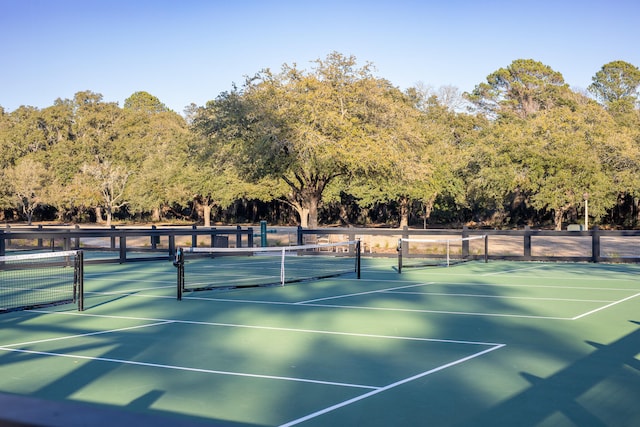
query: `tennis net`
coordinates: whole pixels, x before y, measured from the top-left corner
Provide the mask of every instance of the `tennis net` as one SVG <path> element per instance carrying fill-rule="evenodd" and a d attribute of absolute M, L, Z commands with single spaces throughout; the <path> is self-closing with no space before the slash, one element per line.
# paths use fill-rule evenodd
<path fill-rule="evenodd" d="M 0 312 L 23 310 L 47 306 L 71 303 L 76 303 L 79 311 L 83 311 L 83 251 L 62 251 L 58 252 L 39 253 L 4 256 L 0 257 Z"/>
<path fill-rule="evenodd" d="M 414 267 L 436 266 L 443 265 L 449 266 L 453 263 L 458 263 L 478 259 L 488 262 L 488 241 L 486 235 L 460 238 L 432 239 L 404 238 L 399 239 L 397 248 L 398 260 L 398 272 L 401 273 L 403 268 Z"/>
<path fill-rule="evenodd" d="M 175 264 L 177 268 L 177 296 L 180 301 L 183 292 L 217 289 L 224 289 L 275 285 L 319 279 L 353 273 L 360 279 L 360 241 L 349 241 L 347 242 L 277 247 L 243 248 L 210 248 L 190 247 L 177 249 Z"/>

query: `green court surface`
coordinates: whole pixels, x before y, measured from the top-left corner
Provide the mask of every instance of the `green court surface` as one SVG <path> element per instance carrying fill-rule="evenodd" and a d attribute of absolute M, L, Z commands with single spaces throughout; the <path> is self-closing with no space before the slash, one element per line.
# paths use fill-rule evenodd
<path fill-rule="evenodd" d="M 170 261 L 85 266 L 85 312 L 77 312 L 72 305 L 0 314 L 0 392 L 11 397 L 36 398 L 56 405 L 56 415 L 42 414 L 41 425 L 65 418 L 64 412 L 114 410 L 133 415 L 161 417 L 174 425 L 281 426 L 640 426 L 640 265 L 491 262 L 471 262 L 453 266 L 404 269 L 400 275 L 394 267 L 395 259 L 362 259 L 362 279 L 357 280 L 354 274 L 288 285 L 185 293 L 182 301 L 176 301 L 176 270 Z M 234 267 L 219 274 L 244 274 L 243 267 Z"/>

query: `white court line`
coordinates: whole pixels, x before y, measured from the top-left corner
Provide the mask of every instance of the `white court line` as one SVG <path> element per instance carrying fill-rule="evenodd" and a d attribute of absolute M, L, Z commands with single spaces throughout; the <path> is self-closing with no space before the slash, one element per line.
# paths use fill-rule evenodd
<path fill-rule="evenodd" d="M 85 273 L 84 278 L 87 279 L 91 279 L 92 282 L 112 282 L 115 280 L 113 278 L 107 276 L 117 276 L 116 280 L 120 283 L 136 282 L 157 283 L 175 283 L 175 278 L 163 280 L 141 279 L 128 279 L 122 277 L 123 272 L 109 273 L 106 272 L 102 274 L 100 273 Z M 175 276 L 175 273 L 172 274 Z"/>
<path fill-rule="evenodd" d="M 423 286 L 427 286 L 434 283 L 432 281 L 427 283 L 421 283 L 402 286 L 398 287 L 388 288 L 363 292 L 348 294 L 339 295 L 303 301 L 299 301 L 292 304 L 306 304 L 321 301 L 344 298 L 348 297 L 364 295 L 387 292 L 395 290 L 417 287 Z"/>
<path fill-rule="evenodd" d="M 542 300 L 545 301 L 555 301 L 578 302 L 589 302 L 600 303 L 615 302 L 611 300 L 597 300 L 575 299 L 562 298 L 540 297 L 511 296 L 493 295 L 472 294 L 456 293 L 446 293 L 424 292 L 414 292 L 392 291 L 387 291 L 383 293 L 414 295 L 446 296 L 461 297 L 493 298 L 504 299 Z"/>
<path fill-rule="evenodd" d="M 499 283 L 478 283 L 456 282 L 429 282 L 434 285 L 455 286 L 471 286 L 494 287 L 512 287 L 535 288 L 569 289 L 603 291 L 615 291 L 636 292 L 640 290 L 636 288 L 608 288 L 580 286 L 545 285 L 518 284 L 510 283 L 503 284 Z"/>
<path fill-rule="evenodd" d="M 468 361 L 475 358 L 503 347 L 506 345 L 504 344 L 500 344 L 485 350 L 440 366 L 438 367 L 404 379 L 351 399 L 342 402 L 315 412 L 303 417 L 291 421 L 281 425 L 278 427 L 290 427 L 301 423 L 349 405 L 407 383 L 443 370 L 448 368 Z"/>
<path fill-rule="evenodd" d="M 377 310 L 378 311 L 401 312 L 420 313 L 443 314 L 473 316 L 504 317 L 523 318 L 553 320 L 572 320 L 568 317 L 552 317 L 529 315 L 508 314 L 500 313 L 467 312 L 445 311 L 418 309 L 387 308 L 383 307 L 372 307 L 345 305 L 308 303 L 302 304 L 299 302 L 295 303 L 272 301 L 248 300 L 228 299 L 199 297 L 182 297 L 184 299 L 223 302 L 270 305 L 301 306 L 317 307 L 337 309 Z"/>
<path fill-rule="evenodd" d="M 548 266 L 544 264 L 543 265 L 539 265 L 528 267 L 516 268 L 502 271 L 487 273 L 482 274 L 479 276 L 488 276 L 504 274 L 508 274 L 514 272 L 524 271 L 542 268 Z"/>
<path fill-rule="evenodd" d="M 122 320 L 131 320 L 157 322 L 164 322 L 178 324 L 188 324 L 210 326 L 229 327 L 290 332 L 307 333 L 330 335 L 360 337 L 367 338 L 388 339 L 414 341 L 462 344 L 489 346 L 501 345 L 497 343 L 440 339 L 400 336 L 354 333 L 318 330 L 278 327 L 262 326 L 213 322 L 171 319 L 164 319 L 123 316 L 89 314 L 85 312 L 61 312 L 41 310 L 29 310 L 22 313 L 35 313 L 55 315 L 80 316 Z"/>
<path fill-rule="evenodd" d="M 84 279 L 91 279 L 92 282 L 113 282 L 114 280 L 120 283 L 127 283 L 131 282 L 138 283 L 138 282 L 143 283 L 175 283 L 175 278 L 172 280 L 167 279 L 165 280 L 160 280 L 138 279 L 125 279 L 121 278 L 122 273 L 119 273 L 119 275 L 116 279 L 107 277 L 106 278 L 107 274 L 101 275 L 103 274 L 95 274 L 93 275 L 89 274 L 85 274 Z"/>
<path fill-rule="evenodd" d="M 459 344 L 490 346 L 492 348 L 480 352 L 469 357 L 458 360 L 394 384 L 398 385 L 437 371 L 504 346 L 504 344 L 468 341 L 424 338 L 353 333 L 289 328 L 272 327 L 197 321 L 189 321 L 173 319 L 158 319 L 123 316 L 115 316 L 68 312 L 52 312 L 44 310 L 30 310 L 25 313 L 31 313 L 78 316 L 114 319 L 153 321 L 157 323 L 77 335 L 77 337 L 102 334 L 124 330 L 167 324 L 192 324 L 282 331 L 371 338 Z M 0 346 L 0 351 L 4 351 L 58 357 L 72 358 L 84 360 L 99 361 L 177 370 L 235 376 L 289 381 L 356 388 L 360 388 L 383 391 L 391 387 L 387 386 L 382 387 L 367 385 L 316 380 L 299 378 L 252 374 L 194 368 L 110 358 L 66 354 L 62 353 L 46 352 L 9 348 L 21 344 L 12 344 L 5 346 Z M 52 341 L 56 339 L 46 339 L 39 341 L 34 341 L 30 343 Z M 57 338 L 64 339 L 73 338 L 73 336 Z"/>
<path fill-rule="evenodd" d="M 346 387 L 378 390 L 380 387 L 365 385 L 325 381 L 300 378 L 275 376 L 222 371 L 178 366 L 144 362 L 140 362 L 122 359 L 86 356 L 49 352 L 35 351 L 0 347 L 0 351 L 4 351 L 37 355 L 55 357 L 115 363 L 126 365 L 140 366 L 173 370 L 223 375 L 256 378 L 297 382 Z"/>
<path fill-rule="evenodd" d="M 122 292 L 114 291 L 103 292 L 97 291 L 84 291 L 85 296 L 90 294 L 93 295 L 116 296 L 125 296 L 138 297 L 153 298 L 172 299 L 176 299 L 175 295 L 160 295 L 140 294 L 136 293 L 139 291 L 120 291 Z"/>
<path fill-rule="evenodd" d="M 572 318 L 564 317 L 541 316 L 531 315 L 525 315 L 501 313 L 471 312 L 452 311 L 436 310 L 416 309 L 389 308 L 381 307 L 373 307 L 355 306 L 341 305 L 319 304 L 305 304 L 305 306 L 332 308 L 349 309 L 372 310 L 398 312 L 424 313 L 435 314 L 460 315 L 467 316 L 503 317 L 514 318 L 524 318 L 550 320 L 572 320 Z"/>
<path fill-rule="evenodd" d="M 582 318 L 613 306 L 626 301 L 634 298 L 638 296 L 640 296 L 640 292 L 636 294 L 628 297 L 614 302 L 610 304 L 604 306 L 590 311 L 577 316 L 571 319 L 572 320 L 576 320 Z"/>
<path fill-rule="evenodd" d="M 145 291 L 161 289 L 170 288 L 176 288 L 176 285 L 170 285 L 172 286 L 167 286 L 148 288 L 143 288 L 129 289 L 117 291 L 118 290 L 112 291 L 85 291 L 85 293 L 100 294 L 108 295 L 115 294 L 131 294 Z"/>
<path fill-rule="evenodd" d="M 54 341 L 85 337 L 130 330 L 143 328 L 161 325 L 166 324 L 174 323 L 173 321 L 167 320 L 149 324 L 113 329 L 104 331 L 92 332 L 83 334 L 79 334 L 66 336 L 32 341 L 17 343 L 10 344 L 0 345 L 0 347 L 4 348 L 28 345 Z"/>

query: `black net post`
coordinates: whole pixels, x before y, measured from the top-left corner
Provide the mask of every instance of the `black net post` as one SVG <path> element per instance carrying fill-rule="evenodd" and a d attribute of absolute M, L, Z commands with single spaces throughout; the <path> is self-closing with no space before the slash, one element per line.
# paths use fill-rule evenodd
<path fill-rule="evenodd" d="M 356 244 L 356 273 L 357 279 L 361 279 L 361 241 L 357 239 Z"/>
<path fill-rule="evenodd" d="M 402 271 L 402 254 L 403 250 L 402 245 L 402 239 L 399 239 L 398 242 L 397 246 L 398 260 L 398 264 L 397 269 L 398 267 L 398 273 L 401 273 Z"/>
<path fill-rule="evenodd" d="M 600 248 L 600 231 L 598 226 L 594 226 L 591 231 L 592 237 L 592 262 L 597 263 L 601 261 Z"/>
<path fill-rule="evenodd" d="M 177 269 L 177 300 L 180 301 L 182 300 L 182 295 L 184 288 L 184 254 L 182 248 L 178 248 L 176 252 L 175 259 L 173 264 Z"/>
<path fill-rule="evenodd" d="M 83 270 L 84 262 L 83 251 L 78 251 L 76 256 L 75 267 L 76 272 L 75 283 L 78 308 L 78 311 L 84 311 L 84 268 Z"/>

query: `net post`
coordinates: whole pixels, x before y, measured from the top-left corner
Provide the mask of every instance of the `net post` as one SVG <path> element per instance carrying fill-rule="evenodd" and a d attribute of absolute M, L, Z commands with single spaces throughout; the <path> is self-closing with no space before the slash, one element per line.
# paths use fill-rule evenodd
<path fill-rule="evenodd" d="M 402 272 L 402 238 L 398 239 L 397 249 L 398 257 L 398 273 L 401 274 Z"/>
<path fill-rule="evenodd" d="M 177 269 L 177 300 L 181 302 L 184 286 L 184 254 L 182 248 L 178 248 L 175 255 L 174 265 Z"/>
<path fill-rule="evenodd" d="M 281 287 L 285 285 L 286 276 L 285 278 L 285 265 L 286 251 L 285 247 L 283 247 L 281 253 L 281 260 L 280 273 L 280 277 Z"/>
<path fill-rule="evenodd" d="M 361 279 L 361 241 L 359 238 L 356 242 L 356 273 L 357 279 Z"/>
<path fill-rule="evenodd" d="M 84 311 L 84 260 L 83 251 L 78 251 L 76 257 L 77 291 L 77 295 L 78 311 Z"/>
<path fill-rule="evenodd" d="M 590 231 L 592 239 L 592 262 L 597 263 L 601 261 L 600 248 L 600 230 L 598 226 L 594 226 Z"/>

